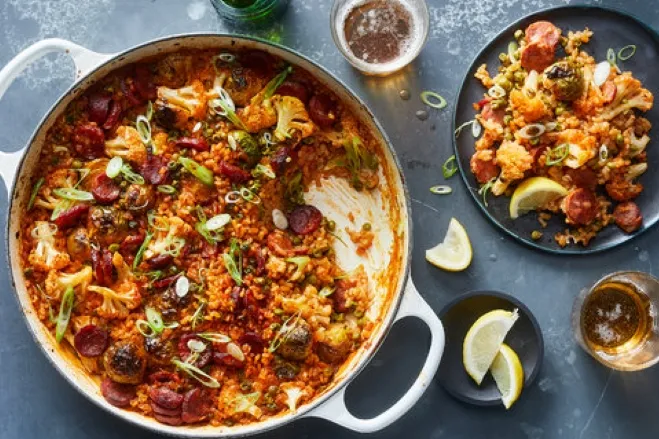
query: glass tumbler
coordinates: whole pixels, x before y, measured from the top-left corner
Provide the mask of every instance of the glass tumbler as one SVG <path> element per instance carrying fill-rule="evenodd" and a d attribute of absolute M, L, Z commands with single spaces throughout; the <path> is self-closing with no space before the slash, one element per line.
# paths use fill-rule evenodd
<path fill-rule="evenodd" d="M 210 0 L 213 6 L 221 17 L 232 24 L 237 25 L 263 26 L 269 24 L 283 14 L 288 6 L 290 0 Z"/>
<path fill-rule="evenodd" d="M 572 325 L 576 339 L 583 349 L 605 366 L 622 371 L 633 371 L 645 369 L 659 362 L 659 326 L 657 316 L 659 305 L 659 280 L 647 273 L 631 271 L 624 271 L 610 274 L 601 279 L 589 289 L 583 289 L 576 299 L 572 311 Z"/>
<path fill-rule="evenodd" d="M 416 58 L 424 46 L 428 36 L 430 19 L 428 8 L 424 0 L 334 0 L 330 16 L 330 26 L 334 42 L 342 54 L 350 64 L 365 75 L 385 76 L 393 73 L 408 65 Z M 378 27 L 376 11 L 385 5 L 404 10 L 409 19 L 409 37 L 402 42 L 394 39 L 393 43 L 400 43 L 399 54 L 392 59 L 382 62 L 367 62 L 363 51 L 361 57 L 357 56 L 353 50 L 355 41 L 350 41 L 346 31 L 349 27 L 359 32 L 367 32 Z M 373 48 L 387 46 L 382 38 Z M 395 21 L 391 22 L 395 31 Z M 400 21 L 401 17 L 398 13 L 397 17 Z"/>

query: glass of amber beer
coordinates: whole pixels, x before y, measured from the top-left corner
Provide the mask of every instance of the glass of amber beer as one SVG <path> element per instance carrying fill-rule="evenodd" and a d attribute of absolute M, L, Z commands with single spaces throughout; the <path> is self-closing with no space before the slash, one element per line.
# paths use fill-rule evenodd
<path fill-rule="evenodd" d="M 576 299 L 572 314 L 572 324 L 577 341 L 587 352 L 601 363 L 612 368 L 625 371 L 632 371 L 644 369 L 659 362 L 659 328 L 657 320 L 657 310 L 659 306 L 659 280 L 648 274 L 640 272 L 627 271 L 613 273 L 604 277 L 589 289 L 583 290 Z"/>

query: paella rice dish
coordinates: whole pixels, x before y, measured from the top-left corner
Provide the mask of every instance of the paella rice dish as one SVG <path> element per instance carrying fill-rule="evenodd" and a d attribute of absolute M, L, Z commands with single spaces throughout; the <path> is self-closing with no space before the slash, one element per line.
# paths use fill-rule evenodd
<path fill-rule="evenodd" d="M 114 71 L 70 103 L 48 132 L 20 229 L 22 267 L 35 312 L 56 341 L 99 383 L 100 392 L 108 403 L 149 416 L 167 425 L 199 424 L 224 425 L 248 424 L 293 411 L 324 392 L 342 366 L 370 336 L 376 323 L 367 313 L 374 295 L 364 266 L 345 272 L 337 263 L 334 248 L 337 224 L 316 206 L 305 204 L 305 190 L 328 175 L 346 181 L 354 190 L 369 194 L 381 186 L 379 146 L 365 127 L 342 104 L 337 97 L 302 69 L 294 68 L 264 51 L 194 51 L 170 54 Z M 363 254 L 374 241 L 370 223 L 363 223 L 344 230 Z"/>
<path fill-rule="evenodd" d="M 572 243 L 585 246 L 604 228 L 614 223 L 625 232 L 632 233 L 642 226 L 642 213 L 634 200 L 643 192 L 643 185 L 638 179 L 647 169 L 647 148 L 651 123 L 641 115 L 653 107 L 653 96 L 632 73 L 624 70 L 624 61 L 634 55 L 636 46 L 609 49 L 606 60 L 599 62 L 584 49 L 594 34 L 588 29 L 565 32 L 548 21 L 538 21 L 515 33 L 515 39 L 499 57 L 500 65 L 495 75 L 490 75 L 485 64 L 479 67 L 475 76 L 487 90 L 482 100 L 473 105 L 477 113 L 475 124 L 482 126 L 482 135 L 475 143 L 475 151 L 470 162 L 471 170 L 481 187 L 481 193 L 497 196 L 510 196 L 530 178 L 558 183 L 557 196 L 547 197 L 532 209 L 537 211 L 540 224 L 544 228 L 551 216 L 557 215 L 565 219 L 566 228 L 553 237 L 562 248 Z"/>

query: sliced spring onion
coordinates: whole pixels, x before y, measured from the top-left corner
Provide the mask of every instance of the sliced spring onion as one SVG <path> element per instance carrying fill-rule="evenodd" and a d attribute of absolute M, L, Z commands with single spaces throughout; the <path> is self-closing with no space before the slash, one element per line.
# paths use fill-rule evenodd
<path fill-rule="evenodd" d="M 434 194 L 444 195 L 452 193 L 452 188 L 446 185 L 438 185 L 430 188 L 430 192 Z"/>
<path fill-rule="evenodd" d="M 150 144 L 151 142 L 152 131 L 150 123 L 148 118 L 143 115 L 139 115 L 136 120 L 136 129 L 139 135 L 141 141 L 146 145 Z"/>
<path fill-rule="evenodd" d="M 168 194 L 172 194 L 176 193 L 176 188 L 170 185 L 158 185 L 157 187 L 157 191 L 161 193 Z"/>
<path fill-rule="evenodd" d="M 253 177 L 258 177 L 262 175 L 263 175 L 271 179 L 277 178 L 276 177 L 276 175 L 272 169 L 269 165 L 257 164 L 253 170 L 252 169 L 251 173 Z"/>
<path fill-rule="evenodd" d="M 519 136 L 525 139 L 531 139 L 536 138 L 540 136 L 546 132 L 546 128 L 543 124 L 539 124 L 531 124 L 527 125 L 518 131 Z"/>
<path fill-rule="evenodd" d="M 481 133 L 482 129 L 482 127 L 479 121 L 475 119 L 473 122 L 472 127 L 472 136 L 475 138 L 479 137 Z"/>
<path fill-rule="evenodd" d="M 90 201 L 94 199 L 93 195 L 89 192 L 76 189 L 72 188 L 58 188 L 53 190 L 53 193 L 57 196 L 64 199 L 76 201 Z"/>
<path fill-rule="evenodd" d="M 288 221 L 286 215 L 279 209 L 273 209 L 272 214 L 273 223 L 277 229 L 284 230 L 288 229 Z"/>
<path fill-rule="evenodd" d="M 175 284 L 175 292 L 178 297 L 181 298 L 185 297 L 188 293 L 190 289 L 190 284 L 189 279 L 185 276 L 180 276 L 177 280 Z"/>
<path fill-rule="evenodd" d="M 442 170 L 443 176 L 446 179 L 450 178 L 457 173 L 458 169 L 455 163 L 456 161 L 456 157 L 457 156 L 453 155 L 452 156 L 448 158 L 442 166 Z"/>
<path fill-rule="evenodd" d="M 225 202 L 229 204 L 234 204 L 238 202 L 242 197 L 239 191 L 231 191 L 225 195 Z"/>
<path fill-rule="evenodd" d="M 439 110 L 444 108 L 448 105 L 446 99 L 437 93 L 432 91 L 424 91 L 420 94 L 420 98 L 423 103 L 428 106 Z"/>
<path fill-rule="evenodd" d="M 546 123 L 545 126 L 546 131 L 553 131 L 558 128 L 558 123 L 556 122 L 551 121 L 551 122 Z"/>
<path fill-rule="evenodd" d="M 335 289 L 335 288 L 327 286 L 325 286 L 318 293 L 320 297 L 328 297 L 332 295 L 334 293 Z"/>
<path fill-rule="evenodd" d="M 276 91 L 286 78 L 292 71 L 292 67 L 288 66 L 268 83 L 265 88 L 264 99 L 268 99 L 274 95 Z"/>
<path fill-rule="evenodd" d="M 238 286 L 242 286 L 242 252 L 239 244 L 236 239 L 232 239 L 231 242 L 230 249 L 228 253 L 223 254 L 223 260 L 226 268 L 232 278 Z"/>
<path fill-rule="evenodd" d="M 51 215 L 50 220 L 54 220 L 59 217 L 60 214 L 71 207 L 74 203 L 70 200 L 63 199 L 58 202 L 55 206 Z"/>
<path fill-rule="evenodd" d="M 45 181 L 44 177 L 40 177 L 34 185 L 32 189 L 28 204 L 27 210 L 31 210 L 33 206 L 37 196 L 40 189 L 43 185 Z"/>
<path fill-rule="evenodd" d="M 271 353 L 277 350 L 280 345 L 285 342 L 288 337 L 290 333 L 296 326 L 301 316 L 301 312 L 298 312 L 285 320 L 275 336 L 271 341 L 268 349 Z"/>
<path fill-rule="evenodd" d="M 143 176 L 133 171 L 129 164 L 125 163 L 121 167 L 120 172 L 123 178 L 127 181 L 134 184 L 143 185 L 145 184 L 145 180 Z"/>
<path fill-rule="evenodd" d="M 72 286 L 69 286 L 65 291 L 63 295 L 61 300 L 59 313 L 57 318 L 56 329 L 56 339 L 57 343 L 60 343 L 67 329 L 70 319 L 74 303 L 74 290 Z"/>
<path fill-rule="evenodd" d="M 118 176 L 121 172 L 123 164 L 123 160 L 121 157 L 117 156 L 111 159 L 108 163 L 105 174 L 110 178 L 114 178 Z"/>
<path fill-rule="evenodd" d="M 192 130 L 192 133 L 196 133 L 197 132 L 201 129 L 203 125 L 201 121 L 198 121 L 194 126 Z"/>
<path fill-rule="evenodd" d="M 514 64 L 517 60 L 515 55 L 519 47 L 517 43 L 513 41 L 509 43 L 508 48 L 508 56 L 511 63 Z"/>
<path fill-rule="evenodd" d="M 636 50 L 636 45 L 627 45 L 619 50 L 617 56 L 621 61 L 625 61 L 631 58 L 635 54 Z"/>
<path fill-rule="evenodd" d="M 132 265 L 133 271 L 136 271 L 142 259 L 145 252 L 153 237 L 153 233 L 151 231 L 147 231 L 145 238 L 136 255 Z"/>
<path fill-rule="evenodd" d="M 236 57 L 232 54 L 227 52 L 223 52 L 218 55 L 218 58 L 222 61 L 227 63 L 231 63 L 234 62 Z"/>
<path fill-rule="evenodd" d="M 241 362 L 245 360 L 245 356 L 244 354 L 238 345 L 232 342 L 229 342 L 226 347 L 226 349 L 227 353 Z"/>
<path fill-rule="evenodd" d="M 593 77 L 594 82 L 598 87 L 604 84 L 608 78 L 610 74 L 611 70 L 611 65 L 608 61 L 604 61 L 597 64 L 594 70 Z"/>
<path fill-rule="evenodd" d="M 145 313 L 148 322 L 151 327 L 158 333 L 162 332 L 164 328 L 164 323 L 161 314 L 155 309 L 151 307 L 145 307 Z"/>
<path fill-rule="evenodd" d="M 607 160 L 609 152 L 607 146 L 603 144 L 603 145 L 600 146 L 599 151 L 599 159 L 600 161 L 604 161 Z"/>
<path fill-rule="evenodd" d="M 261 203 L 261 199 L 258 194 L 254 193 L 251 189 L 244 187 L 240 189 L 240 194 L 241 196 L 244 200 L 254 204 L 259 204 Z"/>
<path fill-rule="evenodd" d="M 214 231 L 222 228 L 226 225 L 231 222 L 231 215 L 227 214 L 219 214 L 209 219 L 206 223 L 206 228 L 211 231 Z"/>
<path fill-rule="evenodd" d="M 200 337 L 213 343 L 221 343 L 219 344 L 227 343 L 231 341 L 231 337 L 221 333 L 205 332 L 203 333 L 197 333 L 196 335 Z"/>
<path fill-rule="evenodd" d="M 492 178 L 479 189 L 478 194 L 482 196 L 484 205 L 488 208 L 487 195 L 488 195 L 496 180 L 496 178 Z"/>
<path fill-rule="evenodd" d="M 233 131 L 229 133 L 227 137 L 227 141 L 230 148 L 234 151 L 236 151 L 238 149 L 238 145 L 237 141 L 235 137 L 235 131 Z"/>
<path fill-rule="evenodd" d="M 192 323 L 191 324 L 191 328 L 194 330 L 197 324 L 204 320 L 203 319 L 204 309 L 206 305 L 206 302 L 202 301 L 201 301 L 198 306 L 191 318 Z"/>
<path fill-rule="evenodd" d="M 538 75 L 537 71 L 533 70 L 532 71 L 528 73 L 528 75 L 525 80 L 524 86 L 523 88 L 528 91 L 535 92 L 537 91 L 538 87 L 538 79 L 539 75 Z"/>
<path fill-rule="evenodd" d="M 212 171 L 193 160 L 185 157 L 181 157 L 177 160 L 184 168 L 198 179 L 203 183 L 208 186 L 213 186 L 213 173 Z"/>
<path fill-rule="evenodd" d="M 561 163 L 568 157 L 569 153 L 569 144 L 565 143 L 560 145 L 553 148 L 547 150 L 546 155 L 546 166 L 553 166 Z"/>
<path fill-rule="evenodd" d="M 195 379 L 203 385 L 207 387 L 214 388 L 220 388 L 220 383 L 214 378 L 193 365 L 176 359 L 172 359 L 172 363 L 178 368 L 183 371 L 191 377 Z"/>
<path fill-rule="evenodd" d="M 463 129 L 467 126 L 474 124 L 476 122 L 477 122 L 475 119 L 466 122 L 462 124 L 457 128 L 456 129 L 454 133 L 455 137 L 458 137 L 461 133 Z"/>
<path fill-rule="evenodd" d="M 264 132 L 262 138 L 265 145 L 267 147 L 276 143 L 273 139 L 272 134 L 269 132 Z"/>
<path fill-rule="evenodd" d="M 193 352 L 200 353 L 207 349 L 205 348 L 207 347 L 205 343 L 199 340 L 195 339 L 190 339 L 187 343 L 187 347 Z"/>
<path fill-rule="evenodd" d="M 154 110 L 153 109 L 153 103 L 150 101 L 148 101 L 148 102 L 145 115 L 146 115 L 147 120 L 150 122 L 152 119 Z"/>
<path fill-rule="evenodd" d="M 619 71 L 619 69 L 616 62 L 617 61 L 616 57 L 616 53 L 614 49 L 610 47 L 607 51 L 607 60 L 610 64 L 614 68 Z"/>
<path fill-rule="evenodd" d="M 174 257 L 178 257 L 181 251 L 185 245 L 186 241 L 183 237 L 173 237 L 167 241 L 165 250 L 161 253 L 168 254 Z"/>
<path fill-rule="evenodd" d="M 502 98 L 506 96 L 506 91 L 504 88 L 497 84 L 497 85 L 492 86 L 487 92 L 489 96 L 495 99 L 497 99 Z"/>
<path fill-rule="evenodd" d="M 245 129 L 244 125 L 235 113 L 236 107 L 228 92 L 219 86 L 213 89 L 216 90 L 220 97 L 211 100 L 208 104 L 215 113 L 227 119 L 240 129 Z"/>

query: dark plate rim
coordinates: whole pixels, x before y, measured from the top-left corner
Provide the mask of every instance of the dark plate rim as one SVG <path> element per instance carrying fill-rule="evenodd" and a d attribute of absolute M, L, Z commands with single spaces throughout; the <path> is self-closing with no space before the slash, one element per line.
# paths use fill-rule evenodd
<path fill-rule="evenodd" d="M 493 42 L 511 31 L 521 23 L 526 21 L 535 16 L 550 14 L 554 12 L 569 10 L 598 10 L 618 15 L 634 22 L 654 37 L 659 48 L 659 32 L 646 23 L 640 18 L 633 14 L 614 7 L 586 4 L 564 5 L 542 9 L 523 16 L 508 25 L 494 36 L 479 50 L 470 63 L 463 78 L 453 106 L 453 114 L 451 126 L 451 133 L 454 153 L 456 158 L 460 157 L 458 143 L 455 134 L 457 127 L 457 112 L 460 98 L 464 91 L 470 78 L 469 72 L 473 69 L 478 59 L 489 49 Z M 457 159 L 457 165 L 463 182 L 471 198 L 487 219 L 499 229 L 518 242 L 537 250 L 556 255 L 589 255 L 602 252 L 628 243 L 648 230 L 659 222 L 659 217 L 649 224 L 644 224 L 642 228 L 630 235 L 626 235 L 623 239 L 610 243 L 606 243 L 596 247 L 591 243 L 589 247 L 577 247 L 553 248 L 544 246 L 532 240 L 523 237 L 506 227 L 486 209 L 479 196 L 473 190 L 467 178 L 466 170 L 462 166 L 461 161 Z"/>
<path fill-rule="evenodd" d="M 545 351 L 544 340 L 541 328 L 535 316 L 527 306 L 518 299 L 511 295 L 497 290 L 474 290 L 460 295 L 448 302 L 438 313 L 440 320 L 447 314 L 449 310 L 462 301 L 476 297 L 494 297 L 505 300 L 509 302 L 519 309 L 519 312 L 526 315 L 530 321 L 533 327 L 538 348 L 538 360 L 533 370 L 529 373 L 528 377 L 524 382 L 524 389 L 528 389 L 536 379 L 542 367 Z M 451 388 L 444 385 L 444 380 L 440 378 L 439 381 L 443 388 L 453 397 L 463 402 L 479 406 L 502 406 L 499 400 L 484 400 L 472 398 L 455 391 Z"/>

